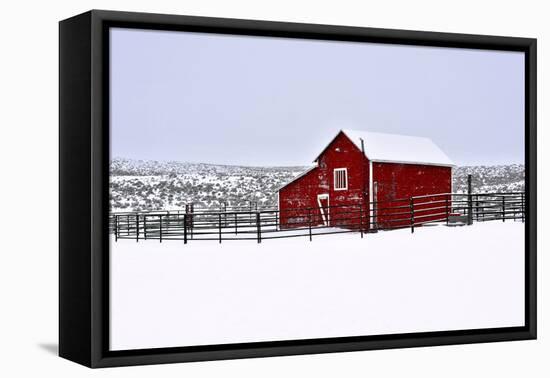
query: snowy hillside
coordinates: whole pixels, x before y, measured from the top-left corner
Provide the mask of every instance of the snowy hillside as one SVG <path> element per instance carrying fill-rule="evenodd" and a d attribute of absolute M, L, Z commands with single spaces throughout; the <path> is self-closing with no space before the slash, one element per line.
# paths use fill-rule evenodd
<path fill-rule="evenodd" d="M 196 163 L 143 161 L 123 159 L 116 159 L 111 162 L 111 207 L 113 211 L 126 210 L 181 209 L 188 203 L 193 203 L 201 207 L 218 207 L 223 201 L 232 206 L 247 206 L 252 202 L 262 205 L 275 205 L 277 200 L 276 195 L 278 188 L 303 171 L 306 167 L 250 167 Z"/>
<path fill-rule="evenodd" d="M 510 165 L 482 166 L 467 166 L 454 168 L 453 177 L 453 187 L 455 192 L 463 193 L 467 192 L 467 175 L 472 174 L 472 180 L 473 192 L 483 193 L 484 192 L 511 192 L 524 191 L 525 185 L 524 179 L 525 177 L 525 169 L 523 164 L 512 164 Z"/>
<path fill-rule="evenodd" d="M 275 206 L 277 199 L 277 189 L 309 167 L 251 167 L 195 163 L 146 161 L 123 159 L 114 159 L 111 163 L 110 171 L 111 207 L 113 211 L 180 209 L 187 203 L 194 203 L 199 207 L 218 207 L 220 203 L 225 202 L 231 206 L 247 206 L 252 202 L 256 202 L 260 205 Z M 507 165 L 505 166 L 481 166 L 456 168 L 454 174 L 454 187 L 456 192 L 466 192 L 466 174 L 473 174 L 474 192 L 513 191 L 524 190 L 524 165 Z"/>

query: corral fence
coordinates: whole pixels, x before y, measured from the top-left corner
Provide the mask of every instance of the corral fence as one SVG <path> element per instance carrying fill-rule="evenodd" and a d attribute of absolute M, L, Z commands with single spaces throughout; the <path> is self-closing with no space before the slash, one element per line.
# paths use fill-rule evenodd
<path fill-rule="evenodd" d="M 283 210 L 266 207 L 257 209 L 228 207 L 212 210 L 197 210 L 189 205 L 185 210 L 112 213 L 109 219 L 109 229 L 115 239 L 154 240 L 182 240 L 186 243 L 191 240 L 214 240 L 220 242 L 227 240 L 255 240 L 259 243 L 265 239 L 271 239 L 297 237 L 308 237 L 311 241 L 314 236 L 354 232 L 363 237 L 364 233 L 407 228 L 414 232 L 415 228 L 431 224 L 442 223 L 449 225 L 470 225 L 474 222 L 495 221 L 525 221 L 525 196 L 524 192 L 474 194 L 446 193 L 412 197 L 404 199 L 321 207 L 308 207 Z"/>

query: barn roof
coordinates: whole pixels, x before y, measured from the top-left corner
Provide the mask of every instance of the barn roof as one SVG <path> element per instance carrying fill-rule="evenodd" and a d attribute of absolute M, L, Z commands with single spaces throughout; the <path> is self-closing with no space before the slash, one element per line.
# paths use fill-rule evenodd
<path fill-rule="evenodd" d="M 291 183 L 296 181 L 303 177 L 307 174 L 319 166 L 315 165 L 312 165 L 302 172 L 292 178 L 290 181 L 279 186 L 276 190 L 279 191 L 290 184 Z"/>
<path fill-rule="evenodd" d="M 363 140 L 365 154 L 369 160 L 376 162 L 383 162 L 446 166 L 452 166 L 456 165 L 452 161 L 431 139 L 424 137 L 408 136 L 400 135 L 365 131 L 344 129 L 342 132 L 361 150 L 361 140 Z"/>

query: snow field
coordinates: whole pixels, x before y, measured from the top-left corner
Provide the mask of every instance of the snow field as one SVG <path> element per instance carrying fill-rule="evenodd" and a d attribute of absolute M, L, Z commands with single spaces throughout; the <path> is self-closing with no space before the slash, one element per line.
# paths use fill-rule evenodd
<path fill-rule="evenodd" d="M 436 226 L 417 228 L 413 235 L 408 229 L 368 234 L 362 239 L 356 234 L 316 236 L 311 243 L 307 238 L 265 240 L 260 244 L 250 241 L 228 241 L 221 244 L 207 241 L 191 241 L 186 245 L 179 241 L 143 241 L 121 240 L 111 243 L 111 346 L 113 350 L 349 336 L 515 326 L 524 325 L 524 225 L 519 222 L 501 222 L 495 221 L 460 227 Z"/>

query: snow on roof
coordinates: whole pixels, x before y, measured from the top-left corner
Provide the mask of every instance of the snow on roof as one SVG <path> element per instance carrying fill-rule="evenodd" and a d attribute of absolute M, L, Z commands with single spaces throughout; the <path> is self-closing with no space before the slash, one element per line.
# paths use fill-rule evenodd
<path fill-rule="evenodd" d="M 365 131 L 344 129 L 342 131 L 361 151 L 361 139 L 364 144 L 365 154 L 369 160 L 377 162 L 387 162 L 411 164 L 450 166 L 456 165 L 430 138 L 399 135 Z"/>

